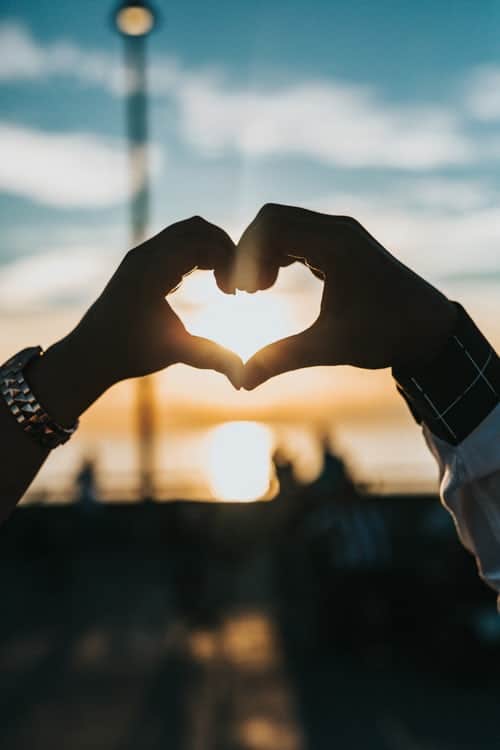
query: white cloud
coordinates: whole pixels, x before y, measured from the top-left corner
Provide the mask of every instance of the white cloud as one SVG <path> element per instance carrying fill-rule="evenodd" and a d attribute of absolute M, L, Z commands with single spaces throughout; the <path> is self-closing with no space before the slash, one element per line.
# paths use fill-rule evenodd
<path fill-rule="evenodd" d="M 396 182 L 390 195 L 392 201 L 396 201 L 405 205 L 428 210 L 434 213 L 451 212 L 459 213 L 476 209 L 489 207 L 500 202 L 500 194 L 487 183 L 482 180 L 472 178 L 468 179 L 464 178 L 460 179 L 426 175 L 421 177 L 413 177 Z"/>
<path fill-rule="evenodd" d="M 372 88 L 330 80 L 291 84 L 271 91 L 257 88 L 239 89 L 230 87 L 222 76 L 202 70 L 188 72 L 174 59 L 157 57 L 152 59 L 149 68 L 150 91 L 157 96 L 170 95 L 179 107 L 181 134 L 206 155 L 236 152 L 248 156 L 299 155 L 330 164 L 351 167 L 387 167 L 422 171 L 444 165 L 469 163 L 474 157 L 475 148 L 462 131 L 461 124 L 453 111 L 439 106 L 415 107 L 388 103 Z M 0 79 L 39 78 L 57 75 L 71 76 L 84 83 L 100 86 L 115 94 L 122 94 L 137 84 L 124 74 L 121 59 L 106 52 L 82 49 L 67 41 L 41 45 L 23 26 L 8 24 L 0 27 L 0 47 L 3 51 L 0 63 Z"/>
<path fill-rule="evenodd" d="M 100 251 L 93 247 L 80 247 L 70 247 L 20 259 L 0 268 L 0 309 L 8 313 L 21 313 L 25 314 L 45 309 L 47 305 L 62 303 L 74 305 L 89 304 L 112 272 L 114 257 Z"/>
<path fill-rule="evenodd" d="M 227 151 L 239 152 L 249 156 L 286 155 L 303 155 L 326 163 L 349 167 L 387 167 L 419 170 L 432 169 L 443 165 L 468 163 L 474 156 L 474 147 L 461 131 L 460 123 L 453 113 L 438 107 L 413 107 L 384 103 L 374 91 L 366 87 L 329 81 L 305 83 L 268 91 L 255 89 L 241 90 L 228 88 L 220 78 L 204 76 L 185 79 L 177 93 L 185 136 L 208 156 Z"/>
<path fill-rule="evenodd" d="M 478 180 L 458 180 L 454 181 L 443 178 L 424 178 L 412 187 L 409 187 L 409 198 L 414 199 L 417 204 L 433 209 L 434 211 L 442 209 L 452 211 L 461 212 L 479 208 L 498 200 L 499 196 L 496 192 Z"/>
<path fill-rule="evenodd" d="M 10 81 L 48 78 L 52 76 L 67 76 L 77 80 L 84 85 L 92 85 L 103 88 L 115 95 L 121 95 L 137 88 L 137 83 L 134 79 L 131 71 L 126 69 L 120 55 L 91 49 L 86 50 L 67 40 L 41 45 L 24 26 L 16 23 L 0 24 L 0 48 L 2 52 L 0 59 L 0 81 Z M 181 73 L 174 59 L 164 58 L 152 62 L 148 69 L 148 76 L 152 90 L 159 94 L 165 94 L 175 85 Z"/>
<path fill-rule="evenodd" d="M 142 186 L 144 176 L 138 167 L 132 182 L 129 176 L 129 159 L 124 142 L 112 141 L 93 135 L 82 133 L 61 134 L 49 133 L 0 122 L 0 191 L 28 198 L 46 204 L 69 208 L 74 207 L 103 207 L 120 203 Z M 156 169 L 160 169 L 161 155 L 158 147 L 153 147 L 153 156 L 150 160 Z M 139 147 L 136 153 L 138 163 L 140 151 Z"/>
<path fill-rule="evenodd" d="M 500 227 L 498 207 L 478 207 L 460 212 L 440 210 L 427 210 L 403 204 L 396 192 L 382 196 L 365 193 L 352 194 L 335 194 L 312 201 L 308 208 L 329 213 L 353 215 L 388 249 L 415 270 L 435 282 L 452 276 L 477 277 L 478 272 L 499 269 L 500 245 Z"/>
<path fill-rule="evenodd" d="M 40 44 L 23 25 L 12 23 L 6 23 L 0 26 L 0 48 L 2 52 L 0 59 L 0 81 L 44 78 L 53 75 L 70 75 L 78 78 L 87 83 L 94 83 L 117 92 L 124 90 L 125 83 L 122 66 L 108 54 L 94 51 L 85 52 L 70 42 L 58 42 L 46 45 Z"/>
<path fill-rule="evenodd" d="M 470 78 L 467 87 L 465 112 L 461 98 L 454 105 L 415 105 L 387 101 L 377 88 L 332 79 L 291 82 L 272 89 L 261 86 L 240 87 L 230 84 L 223 69 L 217 73 L 206 68 L 189 71 L 176 59 L 157 56 L 151 59 L 148 70 L 150 91 L 158 100 L 168 96 L 177 110 L 179 132 L 195 149 L 206 157 L 237 154 L 247 157 L 297 156 L 325 164 L 350 168 L 384 168 L 423 172 L 448 166 L 480 164 L 487 159 L 500 159 L 500 142 L 491 135 L 480 139 L 467 132 L 468 115 L 485 119 L 500 118 L 500 69 L 492 66 L 479 69 Z M 81 48 L 68 40 L 42 44 L 22 25 L 11 23 L 0 25 L 0 80 L 47 79 L 52 76 L 69 76 L 82 84 L 98 86 L 115 95 L 121 95 L 137 85 L 125 71 L 119 55 L 111 52 Z M 456 195 L 459 202 L 468 201 L 466 195 Z"/>
<path fill-rule="evenodd" d="M 2 51 L 0 58 L 0 80 L 12 80 L 37 77 L 43 73 L 43 60 L 44 54 L 43 50 L 28 33 L 24 28 L 16 24 L 3 24 L 0 28 L 0 47 Z"/>
<path fill-rule="evenodd" d="M 465 86 L 465 102 L 467 110 L 477 119 L 484 122 L 492 122 L 500 120 L 500 67 L 496 65 L 485 65 L 476 69 L 468 76 Z"/>

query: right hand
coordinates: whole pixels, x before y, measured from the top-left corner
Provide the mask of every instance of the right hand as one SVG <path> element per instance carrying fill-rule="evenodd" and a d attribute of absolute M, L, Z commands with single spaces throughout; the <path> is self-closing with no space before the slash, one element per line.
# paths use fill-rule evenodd
<path fill-rule="evenodd" d="M 270 204 L 263 207 L 241 237 L 238 248 L 243 257 L 251 258 L 256 270 L 251 277 L 243 275 L 236 279 L 236 287 L 250 291 L 267 286 L 274 281 L 280 267 L 299 259 L 325 280 L 320 315 L 312 326 L 301 333 L 275 342 L 257 352 L 246 364 L 244 387 L 251 390 L 272 377 L 284 372 L 310 366 L 346 364 L 374 369 L 420 362 L 433 356 L 450 332 L 455 319 L 455 307 L 436 289 L 401 263 L 384 248 L 354 219 L 344 216 L 331 216 L 293 207 Z"/>

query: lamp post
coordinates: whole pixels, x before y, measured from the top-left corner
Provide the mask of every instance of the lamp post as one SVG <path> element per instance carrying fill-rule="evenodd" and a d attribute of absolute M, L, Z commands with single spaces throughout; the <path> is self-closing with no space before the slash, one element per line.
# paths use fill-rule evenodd
<path fill-rule="evenodd" d="M 123 38 L 126 75 L 126 123 L 130 158 L 131 194 L 130 210 L 132 246 L 137 246 L 145 240 L 149 214 L 149 176 L 147 155 L 148 139 L 148 106 L 146 84 L 146 41 L 158 20 L 151 6 L 145 2 L 135 2 L 122 2 L 118 7 L 114 16 L 115 27 Z M 138 440 L 139 482 L 140 497 L 144 500 L 154 498 L 155 407 L 154 383 L 151 376 L 137 380 L 136 403 Z"/>

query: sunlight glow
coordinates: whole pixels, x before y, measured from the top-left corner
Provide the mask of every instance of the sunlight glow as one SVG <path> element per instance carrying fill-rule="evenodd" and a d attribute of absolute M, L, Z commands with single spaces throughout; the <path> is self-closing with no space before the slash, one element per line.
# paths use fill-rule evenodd
<path fill-rule="evenodd" d="M 270 487 L 271 469 L 272 439 L 271 431 L 262 424 L 241 421 L 226 423 L 215 428 L 210 436 L 209 453 L 209 478 L 212 492 L 219 500 L 247 502 L 259 499 L 266 495 Z"/>
<path fill-rule="evenodd" d="M 264 345 L 287 334 L 291 326 L 291 321 L 278 297 L 253 296 L 240 291 L 235 296 L 225 299 L 221 294 L 221 298 L 211 305 L 209 313 L 202 311 L 193 318 L 192 325 L 199 334 L 215 340 L 219 343 L 235 352 L 245 361 Z"/>
<path fill-rule="evenodd" d="M 168 297 L 169 302 L 181 318 L 191 333 L 209 338 L 234 351 L 245 361 L 262 347 L 278 339 L 301 331 L 310 326 L 318 316 L 323 284 L 303 266 L 294 263 L 294 267 L 281 270 L 278 280 L 272 289 L 252 294 L 238 292 L 234 295 L 223 294 L 217 287 L 213 275 L 209 272 L 198 271 L 185 278 L 180 289 Z"/>

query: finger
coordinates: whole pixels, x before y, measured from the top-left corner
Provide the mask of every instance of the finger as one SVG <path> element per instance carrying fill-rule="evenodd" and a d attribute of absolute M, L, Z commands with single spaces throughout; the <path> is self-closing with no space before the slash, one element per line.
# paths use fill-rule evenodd
<path fill-rule="evenodd" d="M 156 277 L 158 284 L 172 288 L 172 279 L 176 285 L 181 281 L 183 276 L 197 268 L 203 270 L 217 270 L 223 279 L 229 278 L 230 271 L 234 266 L 236 247 L 229 235 L 222 229 L 200 217 L 196 216 L 169 226 L 151 240 L 153 264 L 153 271 Z"/>
<path fill-rule="evenodd" d="M 257 278 L 257 287 L 256 291 L 260 290 L 264 290 L 272 287 L 275 283 L 277 279 L 280 270 L 278 266 L 261 264 Z"/>
<path fill-rule="evenodd" d="M 180 237 L 187 236 L 191 237 L 196 236 L 203 237 L 207 242 L 225 249 L 227 253 L 232 253 L 236 245 L 225 230 L 200 216 L 194 216 L 188 219 L 183 220 L 171 225 L 157 237 L 161 237 L 165 232 L 175 237 Z"/>
<path fill-rule="evenodd" d="M 277 230 L 280 212 L 273 205 L 269 204 L 262 208 L 254 219 L 244 231 L 237 245 L 236 272 L 235 285 L 239 288 L 248 292 L 254 292 L 269 286 L 269 280 L 275 279 L 281 266 L 290 262 L 284 251 L 285 246 L 282 242 Z M 273 240 L 277 234 L 276 241 Z"/>
<path fill-rule="evenodd" d="M 249 359 L 245 366 L 245 372 L 243 386 L 246 390 L 252 390 L 274 376 L 290 371 L 317 365 L 321 363 L 316 353 L 317 347 L 312 328 L 297 334 L 277 341 L 263 348 Z"/>
<path fill-rule="evenodd" d="M 252 260 L 250 260 L 250 265 L 247 261 L 245 269 L 237 262 L 229 265 L 221 266 L 213 271 L 214 273 L 218 287 L 226 294 L 235 294 L 237 288 L 242 288 L 241 286 L 237 287 L 237 278 L 246 279 L 245 284 L 245 291 L 251 293 L 272 287 L 275 283 L 279 272 L 280 266 L 275 264 L 265 264 L 254 265 Z M 294 261 L 290 259 L 290 264 Z"/>
<path fill-rule="evenodd" d="M 255 256 L 245 256 L 238 254 L 236 265 L 236 270 L 232 278 L 232 287 L 250 293 L 264 290 L 273 286 L 276 282 L 280 269 L 294 263 L 297 259 L 284 256 L 280 257 L 278 262 L 274 259 L 263 259 L 257 260 Z"/>
<path fill-rule="evenodd" d="M 234 280 L 235 279 L 234 262 L 230 262 L 226 264 L 222 264 L 215 269 L 214 270 L 214 276 L 218 287 L 223 293 L 235 295 L 236 290 Z"/>
<path fill-rule="evenodd" d="M 242 360 L 233 352 L 223 347 L 208 339 L 187 334 L 178 346 L 179 361 L 191 366 L 201 369 L 212 369 L 227 376 L 234 387 L 239 390 L 242 387 L 244 366 Z"/>
<path fill-rule="evenodd" d="M 201 270 L 213 270 L 217 285 L 221 291 L 227 294 L 235 294 L 234 277 L 236 246 L 227 233 L 219 227 L 205 221 L 207 232 L 202 246 L 198 237 L 188 233 L 184 236 L 187 246 L 183 258 L 184 268 L 187 264 L 192 264 L 188 272 L 194 268 Z"/>
<path fill-rule="evenodd" d="M 235 283 L 237 288 L 252 292 L 265 287 L 268 277 L 276 274 L 278 269 L 297 260 L 317 267 L 319 245 L 316 240 L 318 227 L 324 226 L 326 221 L 330 221 L 334 218 L 295 207 L 267 204 L 259 212 L 252 222 L 243 233 L 237 247 L 237 267 L 238 271 Z"/>
<path fill-rule="evenodd" d="M 224 230 L 200 217 L 194 217 L 174 225 L 173 230 L 174 237 L 178 238 L 181 251 L 178 256 L 185 268 L 189 271 L 193 266 L 205 270 L 220 270 L 227 273 L 234 263 L 236 250 L 235 243 Z"/>

